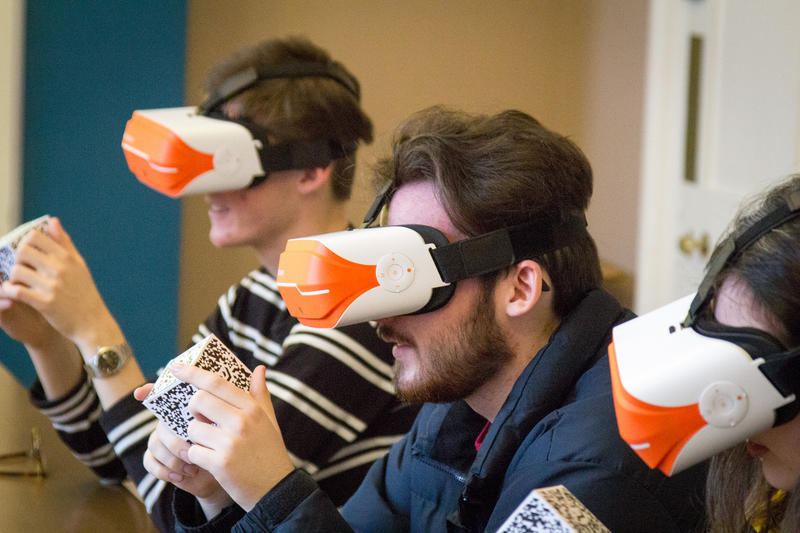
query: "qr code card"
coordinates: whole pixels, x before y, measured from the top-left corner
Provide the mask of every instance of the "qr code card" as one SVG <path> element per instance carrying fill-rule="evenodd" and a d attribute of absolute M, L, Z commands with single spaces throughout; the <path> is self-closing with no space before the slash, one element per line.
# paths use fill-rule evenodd
<path fill-rule="evenodd" d="M 37 230 L 47 234 L 47 229 L 49 214 L 22 224 L 4 236 L 0 238 L 0 283 L 7 280 L 16 261 L 16 250 L 21 240 L 30 231 Z"/>
<path fill-rule="evenodd" d="M 611 533 L 588 508 L 587 508 L 563 485 L 534 490 L 524 499 L 498 530 L 498 533 Z"/>
<path fill-rule="evenodd" d="M 215 335 L 211 334 L 204 339 L 170 361 L 155 383 L 152 390 L 142 402 L 158 418 L 169 426 L 175 434 L 184 439 L 189 441 L 187 431 L 189 422 L 195 418 L 189 413 L 188 405 L 197 388 L 176 378 L 171 371 L 172 364 L 178 363 L 194 366 L 217 374 L 245 391 L 249 391 L 251 372 Z"/>

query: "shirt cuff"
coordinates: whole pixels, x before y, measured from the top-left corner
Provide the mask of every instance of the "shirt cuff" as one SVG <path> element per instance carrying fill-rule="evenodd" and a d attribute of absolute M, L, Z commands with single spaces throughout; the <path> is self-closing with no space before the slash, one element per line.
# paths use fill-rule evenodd
<path fill-rule="evenodd" d="M 90 381 L 86 372 L 82 368 L 81 373 L 81 378 L 66 394 L 54 399 L 47 399 L 43 390 L 41 382 L 38 377 L 29 390 L 29 397 L 32 404 L 39 410 L 48 410 L 59 407 L 63 404 L 68 402 L 77 395 L 83 395 L 82 392 L 87 385 L 91 385 Z"/>
<path fill-rule="evenodd" d="M 243 509 L 235 504 L 226 507 L 218 514 L 208 521 L 196 497 L 185 491 L 175 488 L 172 505 L 176 523 L 176 531 L 184 531 L 192 533 L 206 531 L 230 531 L 233 527 L 245 514 Z"/>
<path fill-rule="evenodd" d="M 252 510 L 245 515 L 240 526 L 246 526 L 248 522 L 270 530 L 282 522 L 307 498 L 319 487 L 316 483 L 304 470 L 296 469 L 285 477 L 266 494 L 262 497 Z"/>

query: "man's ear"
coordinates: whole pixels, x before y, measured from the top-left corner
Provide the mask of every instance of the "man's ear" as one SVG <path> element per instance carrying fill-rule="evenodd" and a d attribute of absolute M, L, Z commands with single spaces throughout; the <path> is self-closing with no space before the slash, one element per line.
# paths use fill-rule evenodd
<path fill-rule="evenodd" d="M 311 168 L 300 170 L 301 174 L 297 182 L 298 192 L 302 194 L 309 194 L 318 191 L 330 181 L 333 167 L 333 162 L 326 167 Z"/>
<path fill-rule="evenodd" d="M 506 287 L 504 304 L 506 308 L 506 314 L 512 317 L 524 315 L 533 309 L 541 297 L 544 278 L 543 271 L 539 263 L 532 260 L 525 260 L 512 267 L 503 283 Z"/>

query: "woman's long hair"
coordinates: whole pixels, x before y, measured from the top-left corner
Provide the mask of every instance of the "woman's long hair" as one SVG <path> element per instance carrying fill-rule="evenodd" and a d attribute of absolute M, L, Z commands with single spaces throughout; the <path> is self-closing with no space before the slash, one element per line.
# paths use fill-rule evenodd
<path fill-rule="evenodd" d="M 708 531 L 715 533 L 743 533 L 753 531 L 764 533 L 775 531 L 800 533 L 800 485 L 781 497 L 776 497 L 777 490 L 770 486 L 764 478 L 760 462 L 747 453 L 746 444 L 743 443 L 714 457 L 711 462 L 706 489 L 706 498 Z M 800 218 L 796 218 L 767 233 L 747 249 L 716 277 L 714 284 L 717 290 L 728 276 L 734 276 L 752 291 L 757 312 L 769 320 L 788 349 L 800 345 Z M 740 212 L 733 222 L 730 231 L 735 234 L 776 208 L 789 193 L 800 190 L 800 173 L 766 192 Z"/>
<path fill-rule="evenodd" d="M 734 447 L 712 458 L 706 485 L 707 529 L 708 533 L 746 533 L 754 531 L 759 533 L 800 531 L 800 493 L 797 487 L 781 498 L 776 498 L 778 491 L 767 483 L 762 473 L 760 461 L 747 454 L 745 442 Z"/>

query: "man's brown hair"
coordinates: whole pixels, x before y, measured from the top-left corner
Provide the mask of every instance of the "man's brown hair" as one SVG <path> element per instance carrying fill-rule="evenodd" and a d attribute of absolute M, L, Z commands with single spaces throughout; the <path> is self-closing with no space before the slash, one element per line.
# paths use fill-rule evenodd
<path fill-rule="evenodd" d="M 542 216 L 552 216 L 556 220 L 568 213 L 586 211 L 592 192 L 592 172 L 588 161 L 579 148 L 568 139 L 545 128 L 535 119 L 520 111 L 510 110 L 494 115 L 474 115 L 441 107 L 433 107 L 416 114 L 399 127 L 395 139 L 392 157 L 378 163 L 376 177 L 378 183 L 392 182 L 395 189 L 406 183 L 422 180 L 433 182 L 438 196 L 454 226 L 468 236 L 475 236 L 502 228 L 525 223 Z M 551 277 L 553 293 L 553 311 L 561 318 L 565 317 L 588 291 L 601 285 L 601 274 L 596 245 L 587 233 L 570 244 L 535 259 Z M 496 279 L 496 272 L 488 281 Z"/>
<path fill-rule="evenodd" d="M 274 143 L 331 139 L 341 144 L 346 155 L 334 162 L 332 186 L 335 199 L 345 200 L 350 197 L 355 171 L 355 152 L 359 142 L 370 143 L 373 137 L 373 125 L 354 95 L 338 82 L 328 77 L 301 77 L 263 80 L 231 100 L 241 104 L 241 115 L 266 129 Z M 205 88 L 208 94 L 213 94 L 225 80 L 246 69 L 305 62 L 328 63 L 333 61 L 327 52 L 303 37 L 265 40 L 257 45 L 236 52 L 213 67 L 207 75 Z"/>

